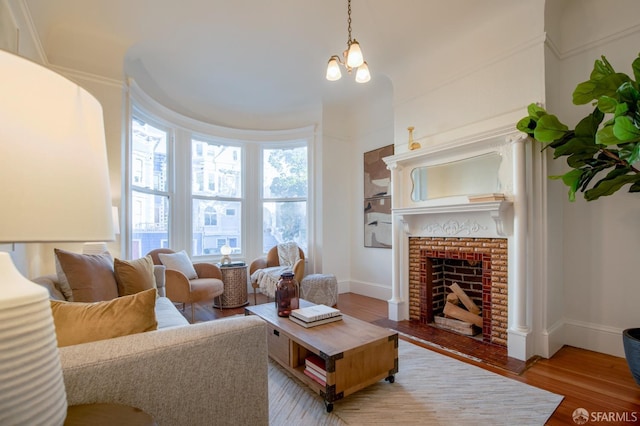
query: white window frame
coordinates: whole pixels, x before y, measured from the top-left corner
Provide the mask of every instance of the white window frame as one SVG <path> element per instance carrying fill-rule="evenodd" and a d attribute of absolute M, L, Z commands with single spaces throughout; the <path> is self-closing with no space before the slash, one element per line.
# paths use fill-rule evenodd
<path fill-rule="evenodd" d="M 243 252 L 231 257 L 249 262 L 263 254 L 262 243 L 262 187 L 259 181 L 262 171 L 262 148 L 283 148 L 307 144 L 307 182 L 308 188 L 306 202 L 308 251 L 305 255 L 308 264 L 313 257 L 314 236 L 313 179 L 314 174 L 313 165 L 316 125 L 311 125 L 294 129 L 266 131 L 233 129 L 202 122 L 179 114 L 159 104 L 145 93 L 130 79 L 128 83 L 129 95 L 127 99 L 127 136 L 125 142 L 126 153 L 123 184 L 123 190 L 127 224 L 123 233 L 125 256 L 131 257 L 130 205 L 131 201 L 131 120 L 134 115 L 160 128 L 174 129 L 168 142 L 169 190 L 169 234 L 170 248 L 177 251 L 184 249 L 191 257 L 193 244 L 192 240 L 191 143 L 192 138 L 243 146 L 243 174 L 242 179 L 244 204 L 242 204 L 241 245 Z M 219 262 L 219 256 L 204 255 L 193 260 Z M 258 183 L 248 185 L 248 181 Z"/>

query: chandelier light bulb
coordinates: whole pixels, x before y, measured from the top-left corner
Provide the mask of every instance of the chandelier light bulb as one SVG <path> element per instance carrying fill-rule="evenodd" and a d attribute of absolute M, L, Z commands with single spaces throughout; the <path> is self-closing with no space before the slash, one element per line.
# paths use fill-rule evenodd
<path fill-rule="evenodd" d="M 354 39 L 350 45 L 348 50 L 347 55 L 346 63 L 348 67 L 355 68 L 359 67 L 363 64 L 364 60 L 362 51 L 358 42 Z"/>
<path fill-rule="evenodd" d="M 330 81 L 338 81 L 341 77 L 341 73 L 338 60 L 339 58 L 335 55 L 330 58 L 328 64 L 326 74 L 326 79 Z"/>
<path fill-rule="evenodd" d="M 356 74 L 355 81 L 359 83 L 364 83 L 369 82 L 371 78 L 367 63 L 366 64 L 366 60 L 360 67 L 358 67 Z"/>

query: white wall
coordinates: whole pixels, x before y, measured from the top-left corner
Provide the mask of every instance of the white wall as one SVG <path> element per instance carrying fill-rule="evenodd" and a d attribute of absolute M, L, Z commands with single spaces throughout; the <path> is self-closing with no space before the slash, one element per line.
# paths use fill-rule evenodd
<path fill-rule="evenodd" d="M 395 137 L 396 153 L 405 152 L 407 148 L 407 126 L 415 126 L 414 136 L 423 146 L 436 143 L 437 136 L 470 125 L 469 131 L 477 133 L 487 120 L 496 128 L 509 123 L 514 112 L 521 115 L 527 103 L 540 100 L 544 94 L 543 65 L 537 52 L 543 40 L 543 0 L 516 3 L 492 20 L 478 23 L 477 28 L 467 29 L 464 38 L 459 38 L 438 51 L 428 52 L 410 68 L 399 71 L 397 75 L 390 76 L 394 86 Z"/>
<path fill-rule="evenodd" d="M 635 263 L 640 252 L 640 200 L 637 194 L 620 193 L 591 202 L 584 201 L 579 194 L 576 203 L 567 202 L 565 186 L 558 182 L 551 182 L 550 188 L 561 187 L 563 208 L 556 211 L 563 216 L 562 239 L 563 272 L 562 282 L 564 293 L 564 337 L 567 344 L 623 357 L 621 332 L 624 328 L 637 327 L 640 322 L 638 311 L 640 304 L 639 280 Z M 549 2 L 556 20 L 548 19 L 547 23 L 551 49 L 546 61 L 557 63 L 558 75 L 548 76 L 548 107 L 565 123 L 572 125 L 593 109 L 590 105 L 577 107 L 571 103 L 571 94 L 577 84 L 588 79 L 595 60 L 604 54 L 616 70 L 632 75 L 630 64 L 637 56 L 640 43 L 640 4 L 632 0 L 620 0 L 615 2 L 581 1 Z M 566 170 L 564 160 L 557 160 L 553 166 L 555 175 Z"/>
<path fill-rule="evenodd" d="M 353 172 L 351 183 L 351 193 L 352 213 L 348 220 L 352 231 L 349 243 L 351 254 L 351 274 L 350 291 L 380 299 L 387 300 L 391 298 L 391 276 L 392 253 L 391 249 L 364 247 L 364 153 L 385 146 L 393 144 L 393 125 L 392 90 L 391 83 L 387 80 L 382 84 L 366 100 L 362 100 L 356 104 L 367 107 L 354 108 L 349 116 L 352 128 L 352 143 L 354 147 L 354 154 L 350 162 L 350 166 Z"/>
<path fill-rule="evenodd" d="M 353 238 L 350 219 L 353 215 L 353 187 L 347 183 L 352 181 L 354 173 L 352 160 L 357 151 L 349 135 L 349 125 L 344 108 L 336 106 L 325 106 L 323 109 L 321 145 L 322 149 L 315 152 L 318 167 L 315 174 L 319 191 L 315 198 L 316 202 L 315 206 L 319 218 L 318 225 L 316 252 L 316 266 L 311 272 L 333 274 L 337 277 L 340 292 L 348 292 L 351 273 L 351 253 L 349 241 Z"/>

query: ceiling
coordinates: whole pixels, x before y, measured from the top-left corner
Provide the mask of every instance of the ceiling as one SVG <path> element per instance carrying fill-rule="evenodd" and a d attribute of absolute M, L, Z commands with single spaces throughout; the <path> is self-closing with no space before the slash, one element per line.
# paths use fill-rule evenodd
<path fill-rule="evenodd" d="M 392 91 L 394 77 L 417 56 L 426 56 L 462 36 L 468 28 L 516 2 L 509 0 L 352 0 L 352 37 L 359 41 L 372 74 L 371 82 L 360 85 L 343 73 L 342 81 L 326 82 L 324 74 L 329 57 L 345 50 L 347 39 L 347 0 L 79 0 L 24 0 L 50 65 L 120 80 L 126 75 L 134 78 L 144 91 L 165 105 L 191 117 L 221 124 L 230 124 L 231 119 L 212 120 L 211 117 L 287 115 L 337 102 L 359 101 L 377 93 Z"/>

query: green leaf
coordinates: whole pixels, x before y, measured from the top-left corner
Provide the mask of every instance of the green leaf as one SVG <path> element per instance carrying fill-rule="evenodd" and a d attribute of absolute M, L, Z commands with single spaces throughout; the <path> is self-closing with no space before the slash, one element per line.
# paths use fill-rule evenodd
<path fill-rule="evenodd" d="M 573 103 L 577 105 L 586 104 L 603 96 L 614 97 L 616 94 L 619 87 L 624 83 L 630 81 L 630 79 L 625 73 L 614 73 L 616 74 L 607 75 L 599 80 L 589 80 L 579 84 L 573 92 Z"/>
<path fill-rule="evenodd" d="M 578 183 L 578 190 L 584 192 L 587 188 L 590 183 L 596 176 L 599 173 L 608 166 L 599 165 L 593 167 L 582 169 L 582 174 Z"/>
<path fill-rule="evenodd" d="M 599 80 L 615 72 L 613 68 L 607 60 L 605 56 L 601 56 L 602 60 L 595 60 L 594 67 L 590 75 L 590 80 Z"/>
<path fill-rule="evenodd" d="M 574 169 L 560 176 L 550 176 L 551 179 L 562 179 L 563 183 L 569 187 L 568 197 L 571 202 L 575 201 L 575 195 L 579 182 L 582 172 L 580 169 Z"/>
<path fill-rule="evenodd" d="M 576 136 L 586 138 L 593 138 L 597 132 L 600 124 L 604 118 L 604 113 L 597 108 L 593 112 L 584 118 L 576 125 L 575 132 Z"/>
<path fill-rule="evenodd" d="M 634 60 L 632 64 L 632 67 L 635 79 L 636 82 L 640 82 L 640 54 L 639 57 Z"/>
<path fill-rule="evenodd" d="M 617 100 L 611 97 L 607 96 L 601 96 L 598 100 L 597 106 L 599 110 L 603 112 L 604 113 L 614 113 L 618 104 Z"/>
<path fill-rule="evenodd" d="M 603 145 L 616 145 L 621 141 L 616 138 L 613 132 L 613 126 L 605 126 L 597 132 L 596 137 L 596 143 Z"/>
<path fill-rule="evenodd" d="M 639 192 L 640 192 L 640 182 L 637 182 L 632 185 L 631 186 L 628 192 L 632 193 Z"/>
<path fill-rule="evenodd" d="M 633 122 L 630 117 L 626 116 L 620 116 L 615 118 L 615 123 L 613 126 L 613 135 L 622 142 L 632 142 L 640 140 L 640 130 Z"/>
<path fill-rule="evenodd" d="M 538 118 L 542 116 L 547 114 L 547 111 L 543 108 L 534 103 L 531 103 L 528 107 L 528 112 L 529 116 Z"/>
<path fill-rule="evenodd" d="M 626 115 L 629 110 L 628 104 L 623 102 L 624 103 L 618 103 L 614 112 L 614 113 L 616 117 L 619 116 Z"/>
<path fill-rule="evenodd" d="M 631 81 L 628 81 L 621 84 L 617 90 L 618 97 L 621 103 L 625 103 L 635 105 L 638 101 L 640 97 L 640 93 Z"/>
<path fill-rule="evenodd" d="M 631 175 L 626 174 L 620 175 L 616 173 L 613 178 L 609 179 L 606 178 L 600 181 L 591 189 L 585 191 L 584 196 L 586 200 L 591 201 L 603 196 L 607 196 L 613 194 L 627 184 L 634 183 L 640 181 L 640 175 L 635 174 Z M 610 174 L 614 172 L 613 170 Z"/>
<path fill-rule="evenodd" d="M 595 98 L 594 93 L 596 89 L 596 84 L 594 81 L 588 80 L 577 85 L 573 93 L 573 103 L 577 105 L 585 104 L 589 102 Z"/>
<path fill-rule="evenodd" d="M 523 118 L 517 123 L 516 128 L 520 131 L 529 135 L 533 137 L 534 130 L 536 126 L 536 121 L 532 119 L 528 116 L 527 116 Z"/>
<path fill-rule="evenodd" d="M 623 160 L 627 162 L 632 165 L 640 160 L 640 143 L 632 143 L 626 145 L 620 149 L 619 153 L 619 157 Z"/>
<path fill-rule="evenodd" d="M 529 136 L 533 137 L 533 132 L 536 127 L 538 119 L 543 116 L 547 114 L 546 110 L 545 110 L 534 103 L 528 104 L 527 110 L 529 115 L 521 119 L 517 124 L 516 128 L 521 131 L 528 134 Z"/>
<path fill-rule="evenodd" d="M 584 153 L 585 151 L 594 154 L 599 150 L 593 142 L 593 138 L 580 138 L 576 137 L 561 146 L 557 147 L 554 151 L 554 158 L 557 158 L 561 156 Z"/>
<path fill-rule="evenodd" d="M 594 151 L 593 153 L 585 151 L 586 152 L 577 153 L 570 155 L 566 160 L 568 165 L 573 168 L 576 169 L 580 168 L 586 165 L 590 164 L 593 159 Z M 597 147 L 596 150 L 597 153 Z"/>
<path fill-rule="evenodd" d="M 541 117 L 538 121 L 534 133 L 534 138 L 539 141 L 544 142 L 553 142 L 563 137 L 568 132 L 568 127 L 559 121 L 555 115 L 548 114 Z"/>

